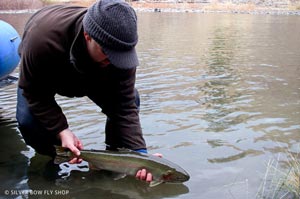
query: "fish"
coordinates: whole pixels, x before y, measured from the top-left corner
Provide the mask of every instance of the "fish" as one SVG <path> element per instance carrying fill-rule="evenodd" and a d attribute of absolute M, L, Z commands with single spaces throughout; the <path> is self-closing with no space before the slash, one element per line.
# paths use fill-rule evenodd
<path fill-rule="evenodd" d="M 90 168 L 101 170 L 105 170 L 114 172 L 119 173 L 122 177 L 129 176 L 135 176 L 138 171 L 142 169 L 145 169 L 152 174 L 153 178 L 149 185 L 151 187 L 153 187 L 163 183 L 182 183 L 188 181 L 190 178 L 190 174 L 181 167 L 175 163 L 170 161 L 165 158 L 155 156 L 150 154 L 137 152 L 127 149 L 118 149 L 118 151 L 100 150 L 96 150 L 93 149 L 89 150 L 81 150 L 80 157 L 84 160 L 89 163 Z M 69 160 L 75 156 L 69 149 L 59 146 L 55 146 L 57 155 L 55 159 L 55 163 L 64 162 Z"/>

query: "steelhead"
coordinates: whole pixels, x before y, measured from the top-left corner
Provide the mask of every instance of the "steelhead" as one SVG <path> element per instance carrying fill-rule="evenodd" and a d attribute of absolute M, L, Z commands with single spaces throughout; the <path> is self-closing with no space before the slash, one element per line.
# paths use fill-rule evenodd
<path fill-rule="evenodd" d="M 170 183 L 181 183 L 189 180 L 190 176 L 185 170 L 178 165 L 164 158 L 161 158 L 150 154 L 135 152 L 130 150 L 124 149 L 120 149 L 119 151 L 97 150 L 81 150 L 80 158 L 81 158 L 89 163 L 91 167 L 98 169 L 106 170 L 115 172 L 126 175 L 135 176 L 138 170 L 145 169 L 153 174 L 153 179 L 150 184 L 150 188 L 165 182 Z M 74 157 L 71 151 L 67 149 L 62 147 L 56 146 L 56 150 L 57 156 L 55 160 L 57 162 L 67 161 Z"/>

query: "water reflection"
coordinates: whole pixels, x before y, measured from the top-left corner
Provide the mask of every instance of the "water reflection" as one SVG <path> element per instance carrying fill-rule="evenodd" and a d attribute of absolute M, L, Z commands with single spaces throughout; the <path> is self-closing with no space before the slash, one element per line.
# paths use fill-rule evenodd
<path fill-rule="evenodd" d="M 262 152 L 258 150 L 251 150 L 253 149 L 243 150 L 242 148 L 238 147 L 233 144 L 228 143 L 222 140 L 208 140 L 207 143 L 214 148 L 217 147 L 223 147 L 225 146 L 233 149 L 236 151 L 238 151 L 238 153 L 227 157 L 217 158 L 212 158 L 207 160 L 211 163 L 222 163 L 229 162 L 241 159 L 247 156 L 251 155 L 251 156 L 264 154 Z"/>
<path fill-rule="evenodd" d="M 0 165 L 0 178 L 1 182 L 0 195 L 2 195 L 5 190 L 18 189 L 28 189 L 28 186 L 26 182 L 27 176 L 27 172 L 29 161 L 30 152 L 23 141 L 21 140 L 21 136 L 16 132 L 16 128 L 14 122 L 10 121 L 6 118 L 0 118 L 0 158 L 1 156 Z"/>
<path fill-rule="evenodd" d="M 31 190 L 42 190 L 57 192 L 61 192 L 61 197 L 66 198 L 108 198 L 125 199 L 129 198 L 140 199 L 147 198 L 152 199 L 168 197 L 175 197 L 189 192 L 189 188 L 182 184 L 163 184 L 159 186 L 150 188 L 148 184 L 137 180 L 133 177 L 126 177 L 122 179 L 114 180 L 116 173 L 105 171 L 98 171 L 92 170 L 88 172 L 72 171 L 72 175 L 68 177 L 63 177 L 58 175 L 60 169 L 58 165 L 54 165 L 52 160 L 43 156 L 38 155 L 32 158 L 27 174 L 28 178 L 28 185 Z M 41 194 L 45 198 L 53 198 L 53 194 L 48 195 L 46 194 Z M 29 198 L 40 198 L 37 196 L 32 196 Z"/>
<path fill-rule="evenodd" d="M 237 71 L 231 63 L 234 56 L 234 51 L 237 50 L 235 44 L 236 33 L 233 29 L 229 29 L 225 27 L 220 27 L 218 26 L 212 35 L 210 48 L 207 53 L 208 54 L 207 61 L 207 69 L 206 74 L 204 77 L 204 86 L 198 85 L 199 90 L 204 99 L 202 103 L 206 108 L 206 114 L 202 117 L 210 123 L 206 131 L 218 132 L 222 132 L 227 130 L 231 126 L 235 124 L 235 120 L 225 120 L 226 116 L 230 114 L 239 110 L 235 103 L 239 98 L 242 94 L 236 90 L 235 86 L 237 85 L 240 78 Z"/>

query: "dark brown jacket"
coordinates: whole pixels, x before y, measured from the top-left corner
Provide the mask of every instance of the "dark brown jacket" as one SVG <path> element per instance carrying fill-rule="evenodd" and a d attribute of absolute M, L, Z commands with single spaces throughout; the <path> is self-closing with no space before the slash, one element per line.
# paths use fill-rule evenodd
<path fill-rule="evenodd" d="M 82 20 L 87 10 L 86 8 L 80 7 L 55 5 L 44 8 L 33 15 L 26 24 L 20 49 L 21 59 L 19 87 L 23 89 L 23 94 L 29 103 L 29 107 L 33 114 L 43 125 L 49 132 L 55 135 L 68 127 L 67 120 L 61 109 L 54 99 L 56 94 L 69 97 L 78 97 L 87 96 L 101 108 L 103 113 L 107 115 L 109 119 L 109 127 L 106 131 L 106 143 L 112 147 L 124 147 L 132 149 L 137 149 L 146 148 L 141 129 L 137 107 L 135 103 L 134 87 L 135 81 L 136 68 L 128 70 L 120 70 L 111 65 L 105 68 L 102 68 L 94 64 L 87 53 L 86 46 L 83 34 Z"/>

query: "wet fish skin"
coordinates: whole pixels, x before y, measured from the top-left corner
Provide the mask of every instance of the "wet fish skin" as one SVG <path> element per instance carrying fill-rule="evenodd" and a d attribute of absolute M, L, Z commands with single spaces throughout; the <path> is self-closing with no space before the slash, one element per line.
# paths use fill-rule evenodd
<path fill-rule="evenodd" d="M 111 171 L 126 175 L 135 176 L 138 170 L 145 169 L 153 175 L 153 179 L 150 185 L 152 187 L 160 184 L 165 182 L 170 183 L 181 183 L 189 180 L 190 176 L 185 170 L 178 165 L 164 158 L 162 158 L 149 154 L 142 153 L 136 152 L 126 149 L 121 149 L 118 151 L 96 150 L 81 150 L 80 158 L 88 162 L 93 168 Z M 63 162 L 70 160 L 74 155 L 70 151 L 65 148 L 56 146 L 57 156 L 55 162 Z"/>

